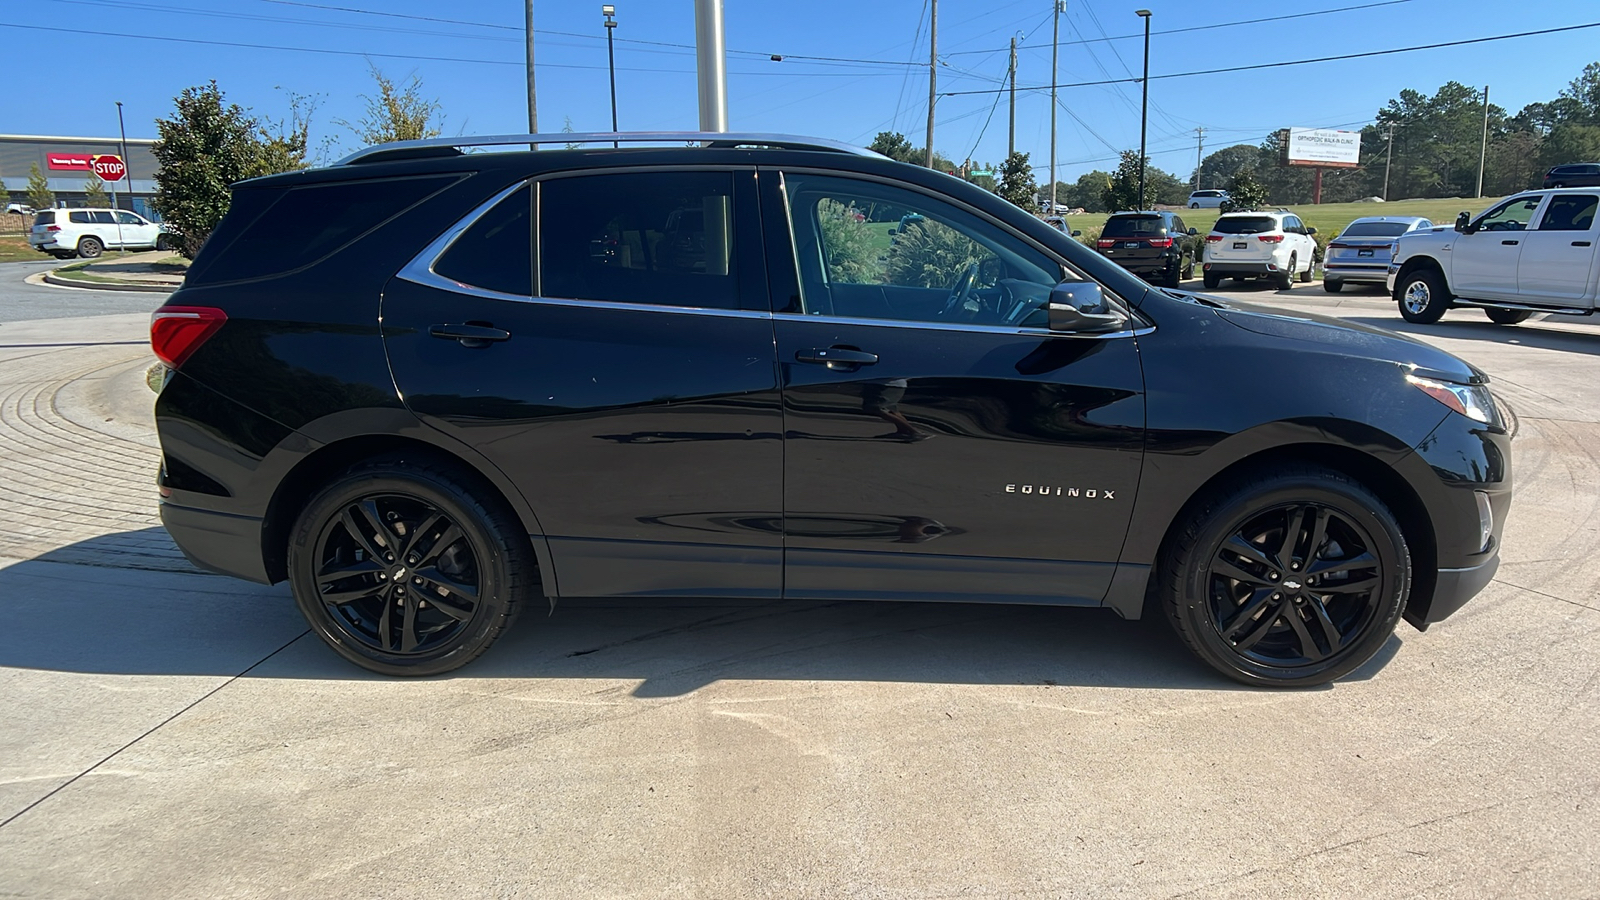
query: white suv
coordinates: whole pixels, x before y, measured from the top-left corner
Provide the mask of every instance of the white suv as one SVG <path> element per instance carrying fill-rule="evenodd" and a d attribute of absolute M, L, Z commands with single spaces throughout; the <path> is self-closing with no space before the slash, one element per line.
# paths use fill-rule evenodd
<path fill-rule="evenodd" d="M 171 240 L 164 227 L 127 210 L 93 209 L 50 209 L 36 212 L 28 240 L 33 249 L 65 259 L 77 256 L 88 259 L 98 257 L 107 249 L 171 249 Z"/>
<path fill-rule="evenodd" d="M 1271 278 L 1280 290 L 1287 290 L 1297 275 L 1302 283 L 1312 281 L 1317 247 L 1314 238 L 1315 228 L 1305 226 L 1298 216 L 1285 210 L 1223 213 L 1218 219 L 1206 238 L 1203 260 L 1203 281 L 1207 289 L 1215 289 L 1224 278 Z"/>
<path fill-rule="evenodd" d="M 1198 190 L 1190 194 L 1187 203 L 1189 209 L 1212 208 L 1220 208 L 1225 201 L 1229 199 L 1228 191 L 1224 190 Z"/>

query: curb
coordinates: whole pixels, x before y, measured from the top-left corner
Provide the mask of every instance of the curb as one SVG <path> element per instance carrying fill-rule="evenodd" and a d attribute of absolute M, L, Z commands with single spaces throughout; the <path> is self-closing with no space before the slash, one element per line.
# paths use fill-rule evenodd
<path fill-rule="evenodd" d="M 57 286 L 89 290 L 121 291 L 157 293 L 173 293 L 178 286 L 173 286 L 115 283 L 87 282 L 58 276 L 51 271 L 43 274 L 42 280 L 46 283 Z"/>

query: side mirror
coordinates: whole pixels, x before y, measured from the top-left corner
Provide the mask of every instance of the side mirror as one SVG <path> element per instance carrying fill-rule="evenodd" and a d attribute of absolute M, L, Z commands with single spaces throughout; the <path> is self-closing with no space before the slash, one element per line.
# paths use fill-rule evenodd
<path fill-rule="evenodd" d="M 1306 227 L 1305 234 L 1309 235 L 1313 235 L 1317 234 L 1317 229 L 1314 227 Z"/>
<path fill-rule="evenodd" d="M 1096 283 L 1072 281 L 1059 284 L 1051 291 L 1048 304 L 1048 328 L 1059 332 L 1100 333 L 1117 331 L 1124 327 L 1126 319 L 1107 304 L 1100 285 Z"/>
<path fill-rule="evenodd" d="M 1198 230 L 1194 227 L 1190 227 L 1187 231 L 1188 236 L 1195 236 L 1199 234 Z"/>
<path fill-rule="evenodd" d="M 1471 214 L 1467 211 L 1463 211 L 1459 213 L 1454 225 L 1454 230 L 1461 233 L 1468 234 L 1473 233 L 1476 229 L 1473 228 L 1471 222 Z"/>
<path fill-rule="evenodd" d="M 1073 230 L 1069 233 L 1071 237 L 1079 237 L 1083 234 L 1081 230 Z"/>

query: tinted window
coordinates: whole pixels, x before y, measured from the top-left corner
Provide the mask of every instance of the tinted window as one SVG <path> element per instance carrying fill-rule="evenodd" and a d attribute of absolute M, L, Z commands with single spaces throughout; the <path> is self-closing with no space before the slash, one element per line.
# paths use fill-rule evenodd
<path fill-rule="evenodd" d="M 202 268 L 207 281 L 230 281 L 285 273 L 321 260 L 457 180 L 457 176 L 438 176 L 422 178 L 390 179 L 303 186 L 286 191 L 204 267 L 191 267 L 190 283 L 196 279 L 195 268 Z"/>
<path fill-rule="evenodd" d="M 115 224 L 115 220 L 110 211 L 96 211 L 92 213 L 94 223 L 99 224 Z"/>
<path fill-rule="evenodd" d="M 1350 224 L 1340 237 L 1386 237 L 1395 236 L 1405 233 L 1410 227 L 1408 223 L 1398 222 L 1359 222 Z"/>
<path fill-rule="evenodd" d="M 549 297 L 729 309 L 738 308 L 731 173 L 676 172 L 602 175 L 553 179 L 540 183 L 540 293 Z"/>
<path fill-rule="evenodd" d="M 1166 236 L 1166 227 L 1164 220 L 1158 216 L 1113 216 L 1107 220 L 1102 232 L 1103 237 L 1127 237 Z"/>
<path fill-rule="evenodd" d="M 433 266 L 435 273 L 463 284 L 514 295 L 527 296 L 532 295 L 532 238 L 530 189 L 525 186 L 482 215 L 457 238 Z"/>
<path fill-rule="evenodd" d="M 1224 234 L 1254 234 L 1275 231 L 1278 223 L 1272 218 L 1267 216 L 1241 216 L 1239 217 L 1223 217 L 1218 219 L 1213 228 L 1214 232 Z"/>
<path fill-rule="evenodd" d="M 1588 231 L 1592 227 L 1596 213 L 1597 199 L 1595 195 L 1555 195 L 1550 201 L 1539 226 L 1540 231 Z"/>
<path fill-rule="evenodd" d="M 55 224 L 55 211 L 41 211 L 35 214 L 34 224 L 44 226 Z"/>
<path fill-rule="evenodd" d="M 93 220 L 91 213 L 84 211 L 71 211 L 68 215 L 68 219 L 70 223 L 79 224 L 91 224 Z"/>
<path fill-rule="evenodd" d="M 1175 233 L 1182 234 L 1187 233 L 1187 227 L 1180 216 L 1172 215 L 1170 225 Z"/>
<path fill-rule="evenodd" d="M 1298 232 L 1303 231 L 1304 225 L 1296 216 L 1286 216 L 1283 221 L 1283 227 L 1285 231 L 1291 231 Z"/>

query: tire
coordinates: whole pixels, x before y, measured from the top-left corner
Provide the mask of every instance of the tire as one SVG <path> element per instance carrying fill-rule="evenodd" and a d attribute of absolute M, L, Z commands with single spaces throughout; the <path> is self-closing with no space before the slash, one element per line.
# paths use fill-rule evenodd
<path fill-rule="evenodd" d="M 1194 277 L 1195 260 L 1191 257 L 1187 261 L 1183 268 L 1181 278 L 1184 280 L 1188 280 Z"/>
<path fill-rule="evenodd" d="M 537 563 L 524 527 L 493 489 L 451 467 L 426 459 L 395 455 L 356 465 L 324 486 L 303 509 L 291 533 L 288 551 L 289 578 L 296 602 L 314 632 L 342 657 L 366 669 L 385 675 L 426 676 L 454 670 L 483 654 L 508 627 L 535 592 Z M 336 586 L 342 600 L 330 600 Z"/>
<path fill-rule="evenodd" d="M 92 259 L 101 256 L 104 250 L 104 246 L 98 238 L 92 237 L 85 237 L 80 239 L 77 248 L 77 255 L 85 259 Z"/>
<path fill-rule="evenodd" d="M 55 258 L 64 261 L 72 259 L 77 255 L 76 252 L 70 251 L 65 252 L 58 252 L 50 254 Z"/>
<path fill-rule="evenodd" d="M 1306 270 L 1300 274 L 1298 279 L 1300 283 L 1311 283 L 1314 277 L 1314 273 L 1316 262 L 1315 255 L 1308 264 Z"/>
<path fill-rule="evenodd" d="M 157 251 L 165 252 L 173 249 L 166 235 L 162 234 L 157 236 L 154 248 Z"/>
<path fill-rule="evenodd" d="M 1198 203 L 1191 203 L 1189 208 L 1194 209 L 1199 209 L 1200 207 Z"/>
<path fill-rule="evenodd" d="M 1179 288 L 1182 279 L 1181 272 L 1181 261 L 1174 263 L 1163 270 L 1157 283 L 1161 286 L 1171 288 Z"/>
<path fill-rule="evenodd" d="M 1344 284 L 1341 280 L 1329 278 L 1325 274 L 1323 282 L 1324 290 L 1329 293 L 1338 293 L 1342 291 Z"/>
<path fill-rule="evenodd" d="M 1308 465 L 1291 465 L 1223 483 L 1192 505 L 1162 551 L 1158 589 L 1169 619 L 1183 642 L 1204 662 L 1225 676 L 1253 686 L 1303 687 L 1323 684 L 1347 674 L 1370 660 L 1392 635 L 1410 593 L 1411 561 L 1404 535 L 1391 512 L 1369 489 L 1339 472 Z"/>
<path fill-rule="evenodd" d="M 1271 276 L 1278 291 L 1286 291 L 1292 288 L 1294 273 L 1297 262 L 1297 254 L 1291 254 L 1288 266 L 1285 270 Z"/>
<path fill-rule="evenodd" d="M 1401 315 L 1405 320 L 1414 324 L 1432 324 L 1438 321 L 1449 307 L 1452 298 L 1440 272 L 1430 268 L 1414 269 L 1398 284 L 1396 297 Z"/>
<path fill-rule="evenodd" d="M 1500 325 L 1515 325 L 1527 320 L 1531 315 L 1532 311 L 1498 308 L 1485 308 L 1484 312 L 1491 321 Z"/>
<path fill-rule="evenodd" d="M 1203 272 L 1203 283 L 1205 288 L 1209 290 L 1213 290 L 1217 288 L 1222 280 L 1220 276 L 1207 272 Z"/>

